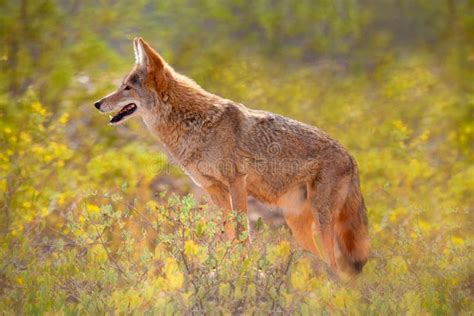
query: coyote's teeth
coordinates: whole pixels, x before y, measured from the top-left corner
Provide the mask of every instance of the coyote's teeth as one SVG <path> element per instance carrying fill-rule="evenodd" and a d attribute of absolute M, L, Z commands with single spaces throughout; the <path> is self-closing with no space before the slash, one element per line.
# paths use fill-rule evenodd
<path fill-rule="evenodd" d="M 108 114 L 110 120 L 111 118 L 112 120 L 113 116 L 109 114 L 109 116 Z"/>

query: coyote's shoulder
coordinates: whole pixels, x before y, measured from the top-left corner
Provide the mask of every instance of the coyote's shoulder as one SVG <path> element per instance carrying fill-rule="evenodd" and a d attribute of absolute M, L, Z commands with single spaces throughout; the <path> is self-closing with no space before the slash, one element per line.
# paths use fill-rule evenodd
<path fill-rule="evenodd" d="M 119 90 L 96 103 L 97 108 L 105 112 L 119 110 L 110 123 L 120 123 L 136 114 L 140 115 L 150 131 L 160 139 L 168 151 L 193 179 L 208 192 L 214 202 L 228 214 L 233 210 L 247 213 L 247 195 L 252 195 L 261 200 L 281 207 L 295 238 L 302 247 L 322 256 L 315 243 L 312 234 L 313 224 L 321 235 L 325 256 L 333 269 L 350 274 L 360 272 L 367 258 L 369 246 L 365 205 L 360 191 L 358 171 L 355 161 L 341 145 L 320 129 L 277 114 L 247 108 L 243 105 L 207 92 L 192 80 L 177 73 L 142 39 L 135 39 L 134 44 L 137 63 Z M 235 236 L 232 226 L 226 223 L 226 232 L 229 237 Z M 247 228 L 238 224 L 237 231 L 243 231 Z"/>

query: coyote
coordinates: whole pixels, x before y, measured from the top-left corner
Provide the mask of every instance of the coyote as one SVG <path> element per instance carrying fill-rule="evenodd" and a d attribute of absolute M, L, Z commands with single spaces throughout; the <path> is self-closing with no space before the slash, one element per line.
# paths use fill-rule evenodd
<path fill-rule="evenodd" d="M 222 209 L 228 219 L 233 210 L 244 216 L 247 212 L 247 196 L 251 195 L 264 202 L 281 207 L 286 221 L 299 245 L 320 257 L 324 254 L 326 260 L 333 270 L 344 275 L 354 275 L 360 273 L 367 259 L 369 250 L 368 223 L 364 201 L 359 188 L 359 178 L 356 162 L 340 144 L 318 128 L 269 112 L 250 109 L 243 105 L 207 92 L 192 80 L 178 73 L 142 38 L 135 38 L 133 42 L 136 63 L 117 91 L 110 94 L 95 103 L 97 109 L 105 113 L 114 113 L 109 123 L 119 124 L 134 116 L 140 116 L 151 133 L 159 138 L 170 155 L 198 185 L 206 190 L 214 204 Z M 226 235 L 231 239 L 237 234 L 248 233 L 248 219 L 242 223 L 234 225 L 228 221 L 223 223 Z M 322 254 L 313 237 L 313 227 L 319 233 L 323 250 Z"/>

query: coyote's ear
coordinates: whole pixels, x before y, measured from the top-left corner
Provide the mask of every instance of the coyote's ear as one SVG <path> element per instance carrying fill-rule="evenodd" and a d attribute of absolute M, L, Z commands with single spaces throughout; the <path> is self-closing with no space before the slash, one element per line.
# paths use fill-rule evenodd
<path fill-rule="evenodd" d="M 146 67 L 147 69 L 158 68 L 160 69 L 164 67 L 165 63 L 159 54 L 146 42 L 140 37 L 139 38 L 135 38 L 133 42 L 135 55 L 136 64 Z"/>
<path fill-rule="evenodd" d="M 143 55 L 143 51 L 139 46 L 138 42 L 138 38 L 134 38 L 133 41 L 133 46 L 135 57 L 135 63 L 139 65 L 145 63 L 144 57 L 142 57 Z"/>

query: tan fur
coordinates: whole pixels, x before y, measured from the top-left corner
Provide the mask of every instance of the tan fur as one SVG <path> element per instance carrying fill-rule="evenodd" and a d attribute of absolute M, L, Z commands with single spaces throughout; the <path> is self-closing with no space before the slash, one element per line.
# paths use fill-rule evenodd
<path fill-rule="evenodd" d="M 138 62 L 119 90 L 100 101 L 100 111 L 107 112 L 116 110 L 131 99 L 138 107 L 136 114 L 141 116 L 149 130 L 162 141 L 169 153 L 194 180 L 207 191 L 213 201 L 229 215 L 233 209 L 242 214 L 247 214 L 247 195 L 251 195 L 262 201 L 282 207 L 288 224 L 299 244 L 316 255 L 320 255 L 313 237 L 313 225 L 320 233 L 325 255 L 332 269 L 351 274 L 359 273 L 367 259 L 369 244 L 366 212 L 359 186 L 357 168 L 354 160 L 341 145 L 318 128 L 272 113 L 250 109 L 242 105 L 207 92 L 190 79 L 175 72 L 142 38 L 133 40 Z M 231 239 L 236 233 L 227 222 L 225 231 Z M 247 229 L 246 225 L 237 225 L 237 233 Z"/>

